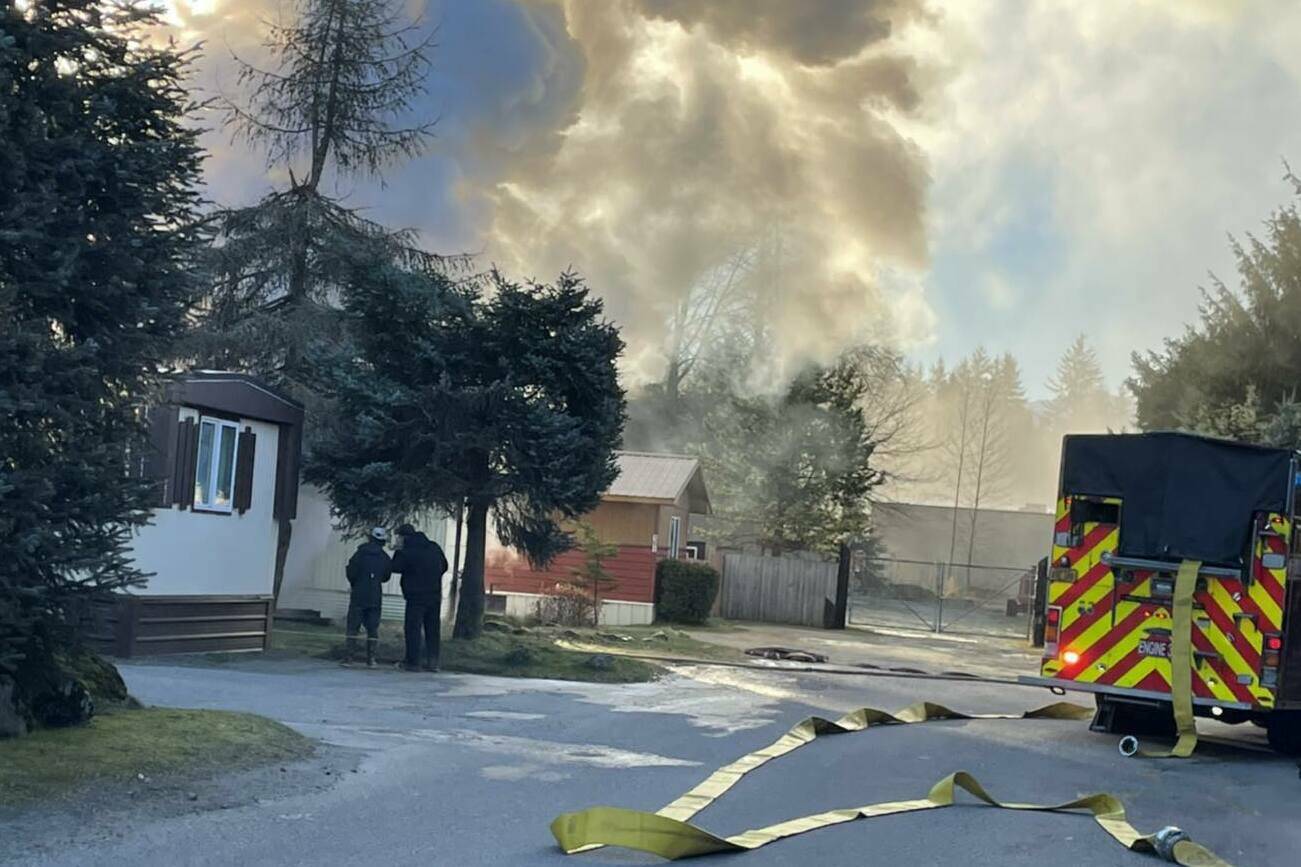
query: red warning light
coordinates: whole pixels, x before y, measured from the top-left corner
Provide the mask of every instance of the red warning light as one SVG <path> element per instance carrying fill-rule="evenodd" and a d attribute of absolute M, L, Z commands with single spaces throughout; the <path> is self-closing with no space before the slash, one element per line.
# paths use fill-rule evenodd
<path fill-rule="evenodd" d="M 1270 635 L 1265 637 L 1265 649 L 1272 651 L 1277 651 L 1281 650 L 1283 642 L 1281 636 L 1277 635 Z"/>
<path fill-rule="evenodd" d="M 1080 658 L 1080 654 L 1072 650 L 1069 650 L 1063 653 L 1063 660 L 1066 664 L 1071 665 L 1077 664 Z"/>

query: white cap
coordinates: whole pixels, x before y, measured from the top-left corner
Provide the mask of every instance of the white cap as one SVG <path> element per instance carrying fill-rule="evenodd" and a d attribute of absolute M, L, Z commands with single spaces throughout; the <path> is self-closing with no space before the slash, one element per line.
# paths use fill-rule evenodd
<path fill-rule="evenodd" d="M 384 527 L 376 527 L 371 530 L 370 535 L 372 539 L 383 542 L 387 540 L 388 534 Z"/>

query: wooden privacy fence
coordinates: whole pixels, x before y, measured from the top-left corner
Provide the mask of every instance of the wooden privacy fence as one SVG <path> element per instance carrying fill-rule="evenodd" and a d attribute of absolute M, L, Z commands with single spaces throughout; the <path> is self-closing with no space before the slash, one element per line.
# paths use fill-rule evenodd
<path fill-rule="evenodd" d="M 724 555 L 720 612 L 723 618 L 822 627 L 834 627 L 841 624 L 833 624 L 837 595 L 838 564 L 803 558 L 775 557 L 729 553 Z"/>

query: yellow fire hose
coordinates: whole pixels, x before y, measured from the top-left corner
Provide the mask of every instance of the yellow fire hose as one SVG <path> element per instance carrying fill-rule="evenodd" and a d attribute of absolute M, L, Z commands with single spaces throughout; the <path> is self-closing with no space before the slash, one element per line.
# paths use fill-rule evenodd
<path fill-rule="evenodd" d="M 1118 746 L 1123 755 L 1153 758 L 1186 758 L 1194 752 L 1197 744 L 1197 735 L 1193 710 L 1191 674 L 1194 661 L 1192 640 L 1193 618 L 1193 600 L 1201 565 L 1199 561 L 1186 560 L 1181 562 L 1175 578 L 1173 592 L 1172 631 L 1170 659 L 1171 671 L 1170 675 L 1171 695 L 1177 738 L 1175 745 L 1169 750 L 1141 750 L 1137 739 L 1133 735 L 1122 738 Z"/>
<path fill-rule="evenodd" d="M 1123 804 L 1112 794 L 1098 793 L 1053 805 L 1002 802 L 992 797 L 974 777 L 960 770 L 938 781 L 924 798 L 879 803 L 804 816 L 723 838 L 696 826 L 688 821 L 736 785 L 746 774 L 825 735 L 852 733 L 883 725 L 909 724 L 948 719 L 1040 719 L 1083 720 L 1092 717 L 1091 709 L 1068 703 L 1056 703 L 1019 714 L 967 714 L 922 701 L 893 714 L 871 708 L 861 708 L 833 721 L 818 717 L 807 717 L 774 742 L 719 769 L 701 783 L 655 813 L 610 807 L 594 807 L 556 817 L 550 828 L 558 844 L 568 855 L 612 845 L 648 852 L 670 860 L 716 853 L 749 851 L 790 836 L 859 819 L 954 806 L 956 789 L 961 789 L 987 805 L 1005 809 L 1046 812 L 1087 811 L 1111 837 L 1131 851 L 1152 854 L 1185 867 L 1231 867 L 1226 862 L 1173 826 L 1152 834 L 1142 835 L 1127 821 Z M 1185 560 L 1175 577 L 1171 687 L 1179 740 L 1171 750 L 1158 752 L 1138 751 L 1136 740 L 1127 755 L 1187 757 L 1197 746 L 1191 703 L 1192 605 L 1200 563 Z"/>

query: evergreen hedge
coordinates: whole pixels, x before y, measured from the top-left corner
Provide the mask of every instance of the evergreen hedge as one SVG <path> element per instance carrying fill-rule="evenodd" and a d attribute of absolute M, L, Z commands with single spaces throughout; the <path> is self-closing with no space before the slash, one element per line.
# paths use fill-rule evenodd
<path fill-rule="evenodd" d="M 657 566 L 657 620 L 688 624 L 704 624 L 708 618 L 719 589 L 719 576 L 717 571 L 708 564 L 672 559 L 662 559 Z"/>

